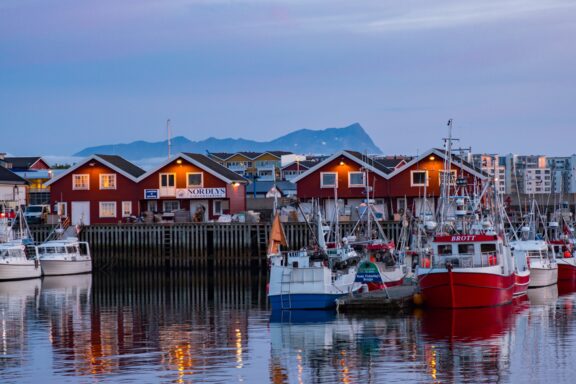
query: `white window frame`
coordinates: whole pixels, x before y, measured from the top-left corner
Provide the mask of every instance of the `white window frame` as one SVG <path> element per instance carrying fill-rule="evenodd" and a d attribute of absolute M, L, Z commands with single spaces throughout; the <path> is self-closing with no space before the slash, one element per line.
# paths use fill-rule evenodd
<path fill-rule="evenodd" d="M 130 217 L 132 214 L 132 201 L 122 201 L 122 217 Z"/>
<path fill-rule="evenodd" d="M 103 173 L 99 175 L 99 186 L 100 190 L 116 190 L 117 188 L 117 179 L 116 174 L 112 173 L 113 174 L 105 174 Z M 105 187 L 103 185 L 103 178 L 105 177 L 110 177 L 110 181 L 112 182 L 113 186 Z"/>
<path fill-rule="evenodd" d="M 458 177 L 457 170 L 452 170 L 448 171 L 454 176 L 450 178 L 452 179 L 451 180 L 450 185 L 452 186 L 456 185 L 457 175 Z M 438 182 L 441 187 L 442 184 L 442 174 L 447 171 L 441 170 L 439 170 L 438 175 Z"/>
<path fill-rule="evenodd" d="M 56 213 L 61 216 L 66 217 L 68 217 L 67 203 L 65 202 L 60 202 L 56 203 Z"/>
<path fill-rule="evenodd" d="M 321 188 L 338 188 L 338 172 L 321 172 L 320 175 L 320 184 Z M 324 185 L 324 175 L 326 174 L 330 174 L 335 175 L 335 185 Z"/>
<path fill-rule="evenodd" d="M 175 211 L 181 209 L 181 205 L 179 200 L 163 200 L 162 203 L 162 212 L 166 213 L 170 213 Z M 172 209 L 169 211 L 167 211 L 166 206 L 169 203 L 173 204 L 174 203 L 176 204 L 176 208 Z"/>
<path fill-rule="evenodd" d="M 366 185 L 366 176 L 365 172 L 357 171 L 352 171 L 348 172 L 348 185 L 350 188 L 355 187 L 365 187 Z M 362 176 L 362 183 L 360 184 L 352 184 L 351 181 L 351 176 L 354 174 L 361 174 Z"/>
<path fill-rule="evenodd" d="M 212 209 L 213 207 L 213 215 L 215 216 L 219 216 L 223 214 L 224 210 L 223 205 L 223 201 L 221 200 L 213 200 Z M 218 211 L 217 208 L 217 202 L 220 209 Z"/>
<path fill-rule="evenodd" d="M 75 190 L 90 190 L 90 174 L 73 174 L 72 177 L 72 189 Z M 84 187 L 77 187 L 76 179 L 80 178 L 84 178 L 85 177 L 86 179 L 86 186 Z"/>
<path fill-rule="evenodd" d="M 99 204 L 99 218 L 116 218 L 117 216 L 117 203 L 114 201 L 100 201 Z M 111 209 L 112 206 L 113 208 L 113 215 L 112 213 L 106 214 L 106 209 L 104 206 L 105 204 L 109 204 Z"/>
<path fill-rule="evenodd" d="M 202 188 L 204 179 L 203 177 L 204 173 L 202 172 L 189 172 L 187 173 L 186 174 L 186 184 L 187 188 Z M 200 184 L 196 185 L 193 185 L 189 184 L 189 176 L 191 175 L 200 175 L 201 177 Z"/>
<path fill-rule="evenodd" d="M 421 187 L 428 186 L 429 181 L 428 172 L 427 170 L 412 170 L 410 174 L 410 183 L 411 187 Z M 425 183 L 414 183 L 414 174 L 417 173 L 425 173 Z"/>

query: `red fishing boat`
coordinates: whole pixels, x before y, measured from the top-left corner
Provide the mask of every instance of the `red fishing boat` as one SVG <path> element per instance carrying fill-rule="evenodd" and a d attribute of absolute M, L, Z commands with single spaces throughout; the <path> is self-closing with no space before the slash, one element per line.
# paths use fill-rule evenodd
<path fill-rule="evenodd" d="M 452 308 L 472 308 L 502 305 L 512 302 L 516 280 L 514 260 L 504 232 L 503 220 L 504 214 L 501 198 L 489 179 L 470 180 L 462 175 L 453 181 L 449 171 L 453 160 L 451 147 L 452 141 L 450 128 L 450 135 L 446 142 L 447 155 L 441 175 L 441 193 L 437 215 L 439 219 L 437 230 L 431 241 L 431 254 L 421 256 L 418 271 L 418 284 L 425 303 L 429 307 Z"/>

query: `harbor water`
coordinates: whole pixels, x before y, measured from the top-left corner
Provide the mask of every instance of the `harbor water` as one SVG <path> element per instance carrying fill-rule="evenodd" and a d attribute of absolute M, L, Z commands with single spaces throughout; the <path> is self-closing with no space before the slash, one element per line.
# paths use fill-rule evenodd
<path fill-rule="evenodd" d="M 418 309 L 404 314 L 339 314 L 329 311 L 299 311 L 270 313 L 266 297 L 266 272 L 212 270 L 204 272 L 120 272 L 58 277 L 0 283 L 0 382 L 37 383 L 157 382 L 176 383 L 376 383 L 384 382 L 571 383 L 576 373 L 576 287 L 562 285 L 530 290 L 529 295 L 513 304 L 494 308 L 452 311 L 429 311 Z"/>

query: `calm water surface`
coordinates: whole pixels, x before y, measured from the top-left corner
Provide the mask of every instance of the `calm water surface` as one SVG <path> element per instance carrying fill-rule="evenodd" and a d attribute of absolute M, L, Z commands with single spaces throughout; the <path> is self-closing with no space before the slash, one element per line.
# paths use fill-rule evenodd
<path fill-rule="evenodd" d="M 325 312 L 289 312 L 270 314 L 265 295 L 265 275 L 255 275 L 248 272 L 223 272 L 196 274 L 191 272 L 165 273 L 130 272 L 63 277 L 0 283 L 0 382 L 35 383 L 96 382 L 237 383 L 367 383 L 400 382 L 573 383 L 576 376 L 576 287 L 562 286 L 530 291 L 530 297 L 512 305 L 493 309 L 453 311 L 422 311 L 396 316 L 354 316 Z"/>

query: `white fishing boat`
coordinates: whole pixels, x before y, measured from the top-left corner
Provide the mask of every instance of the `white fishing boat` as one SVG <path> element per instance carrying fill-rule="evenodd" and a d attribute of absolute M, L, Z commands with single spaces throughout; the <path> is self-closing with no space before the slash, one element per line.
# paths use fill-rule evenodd
<path fill-rule="evenodd" d="M 37 278 L 41 276 L 41 270 L 39 261 L 36 254 L 28 227 L 20 210 L 16 220 L 14 220 L 10 229 L 10 239 L 4 243 L 0 243 L 0 281 L 9 280 Z"/>
<path fill-rule="evenodd" d="M 332 248 L 328 248 L 325 239 L 325 228 L 322 224 L 320 211 L 317 216 L 318 231 L 317 238 L 317 246 L 315 250 L 281 251 L 280 246 L 287 246 L 286 240 L 279 216 L 275 217 L 271 231 L 268 252 L 268 257 L 270 261 L 270 275 L 268 296 L 273 310 L 312 309 L 321 309 L 335 307 L 337 298 L 358 291 L 363 285 L 355 282 L 356 272 L 356 266 L 359 257 L 349 245 L 336 243 Z"/>
<path fill-rule="evenodd" d="M 36 247 L 36 251 L 40 260 L 43 274 L 46 275 L 65 275 L 87 273 L 92 272 L 92 260 L 89 245 L 86 241 L 81 241 L 76 237 L 75 227 L 69 227 L 65 231 L 61 226 L 54 231 L 54 239 L 47 241 Z"/>
<path fill-rule="evenodd" d="M 558 267 L 554 255 L 549 250 L 547 242 L 543 240 L 526 240 L 522 241 L 512 241 L 510 244 L 515 255 L 519 254 L 528 260 L 530 271 L 530 279 L 529 288 L 534 288 L 552 285 L 557 283 L 558 279 Z"/>

